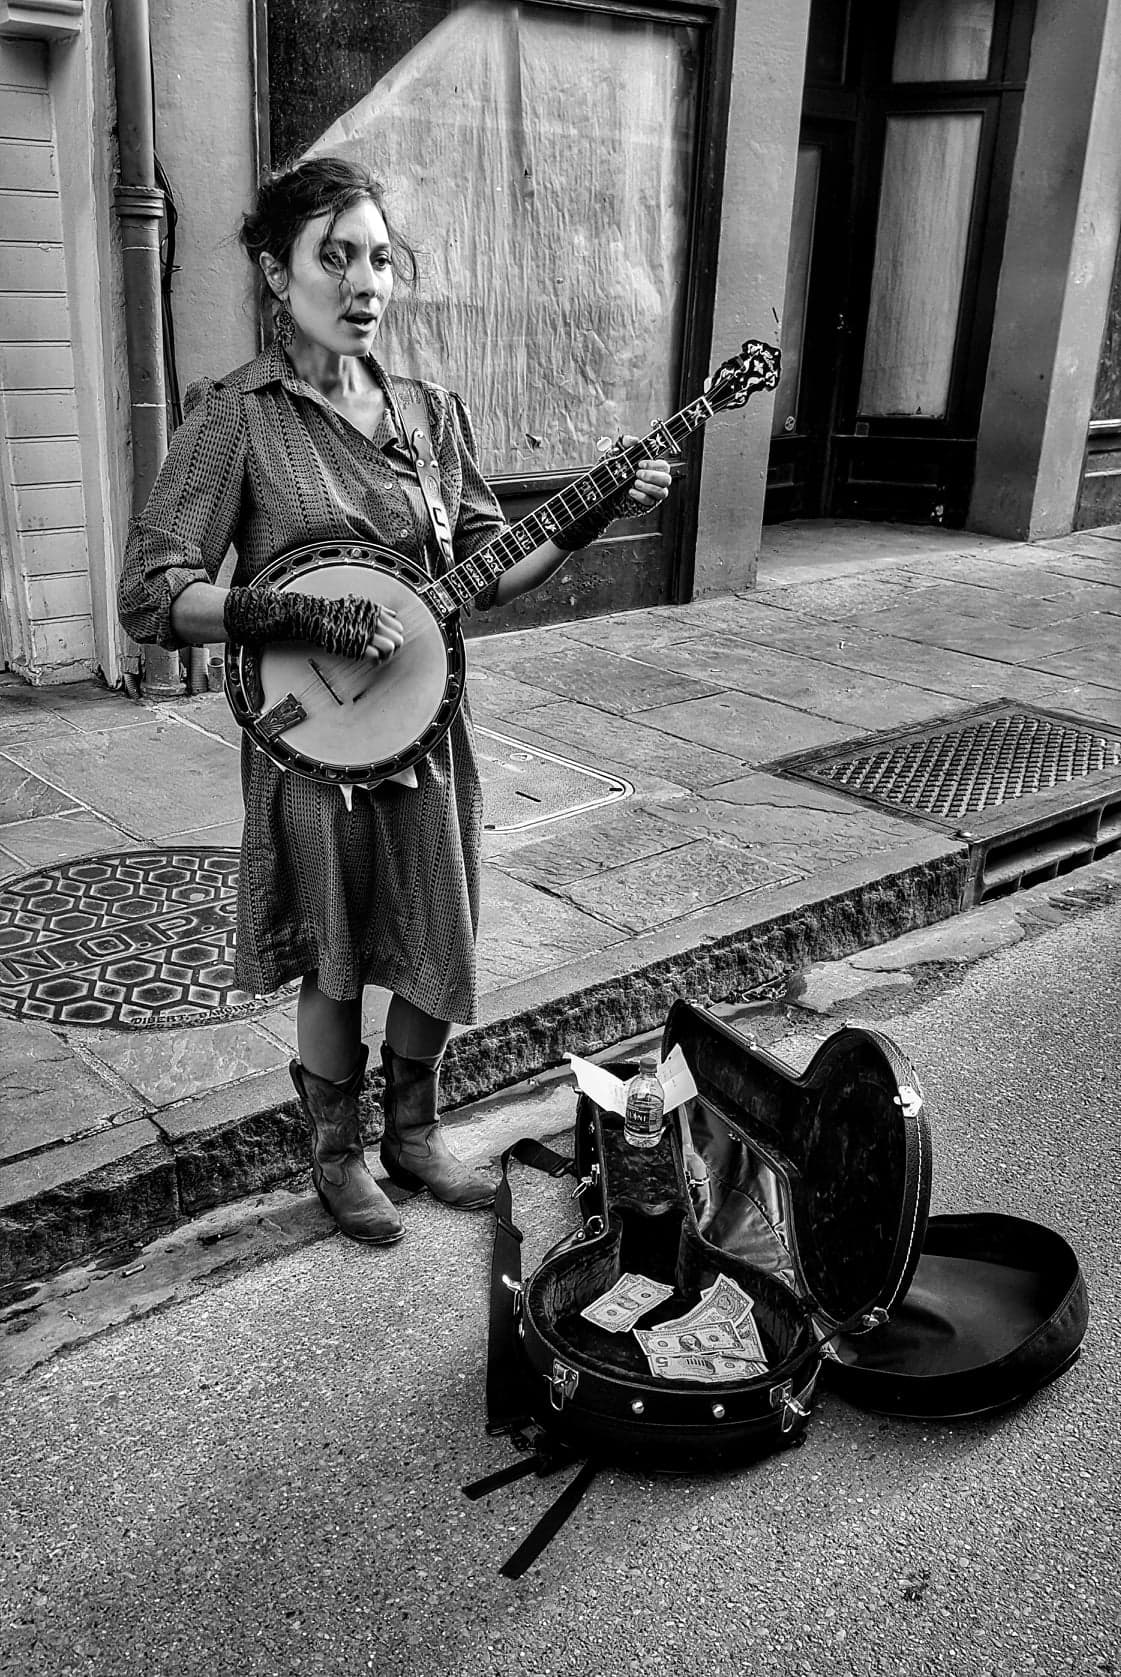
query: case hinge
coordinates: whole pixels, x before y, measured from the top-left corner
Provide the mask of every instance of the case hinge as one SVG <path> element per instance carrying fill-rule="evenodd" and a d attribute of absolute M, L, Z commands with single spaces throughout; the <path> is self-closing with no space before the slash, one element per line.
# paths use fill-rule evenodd
<path fill-rule="evenodd" d="M 553 1363 L 551 1375 L 549 1379 L 549 1394 L 551 1406 L 558 1412 L 562 1411 L 566 1401 L 574 1395 L 579 1383 L 579 1372 L 555 1359 Z"/>

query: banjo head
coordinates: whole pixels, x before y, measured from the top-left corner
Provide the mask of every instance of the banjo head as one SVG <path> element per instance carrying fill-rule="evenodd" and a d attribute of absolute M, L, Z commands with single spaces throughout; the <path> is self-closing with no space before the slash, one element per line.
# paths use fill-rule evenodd
<path fill-rule="evenodd" d="M 273 642 L 258 648 L 226 645 L 226 692 L 236 720 L 278 767 L 326 783 L 371 786 L 422 759 L 446 733 L 462 701 L 465 672 L 463 641 L 457 622 L 443 620 L 426 601 L 422 592 L 432 580 L 418 567 L 391 551 L 368 543 L 318 543 L 282 555 L 255 577 L 252 584 L 329 599 L 357 596 L 394 610 L 402 621 L 406 642 L 385 665 L 343 658 L 304 642 Z"/>

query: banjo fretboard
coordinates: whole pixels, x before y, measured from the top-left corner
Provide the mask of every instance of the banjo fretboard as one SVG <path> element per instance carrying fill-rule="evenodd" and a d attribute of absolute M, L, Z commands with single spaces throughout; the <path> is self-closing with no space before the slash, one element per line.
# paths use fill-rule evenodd
<path fill-rule="evenodd" d="M 720 410 L 706 397 L 701 395 L 627 448 L 612 452 L 586 473 L 467 560 L 460 561 L 425 590 L 426 600 L 445 616 L 471 603 L 517 562 L 578 521 L 587 512 L 597 508 L 634 480 L 639 459 L 668 457 L 680 452 L 682 443 Z"/>

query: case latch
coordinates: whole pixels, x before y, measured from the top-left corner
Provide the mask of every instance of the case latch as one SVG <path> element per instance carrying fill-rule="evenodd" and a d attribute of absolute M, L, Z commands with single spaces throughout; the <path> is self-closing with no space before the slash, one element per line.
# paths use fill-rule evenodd
<path fill-rule="evenodd" d="M 501 1277 L 502 1283 L 513 1295 L 513 1322 L 518 1322 L 522 1316 L 524 1305 L 524 1288 L 522 1283 L 503 1273 Z"/>
<path fill-rule="evenodd" d="M 570 1197 L 574 1200 L 585 1191 L 597 1185 L 601 1175 L 601 1169 L 598 1162 L 592 1164 L 587 1175 L 583 1176 L 578 1179 Z"/>
<path fill-rule="evenodd" d="M 772 1408 L 781 1409 L 781 1431 L 785 1434 L 791 1431 L 797 1420 L 806 1418 L 809 1414 L 808 1401 L 812 1393 L 817 1373 L 795 1398 L 792 1383 L 788 1380 L 770 1391 L 770 1403 Z"/>
<path fill-rule="evenodd" d="M 566 1401 L 574 1395 L 579 1383 L 579 1372 L 555 1359 L 549 1381 L 549 1393 L 551 1406 L 558 1412 L 562 1411 Z"/>

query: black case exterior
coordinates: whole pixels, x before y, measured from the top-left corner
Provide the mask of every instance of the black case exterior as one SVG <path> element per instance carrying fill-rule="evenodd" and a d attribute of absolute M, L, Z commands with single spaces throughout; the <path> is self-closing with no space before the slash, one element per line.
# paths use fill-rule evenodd
<path fill-rule="evenodd" d="M 997 1213 L 932 1216 L 911 1288 L 887 1323 L 859 1341 L 837 1341 L 838 1358 L 827 1365 L 828 1384 L 849 1402 L 876 1412 L 914 1418 L 955 1420 L 992 1413 L 1020 1401 L 1064 1372 L 1076 1360 L 1088 1323 L 1088 1296 L 1077 1258 L 1064 1238 L 1043 1225 Z"/>
<path fill-rule="evenodd" d="M 674 1472 L 725 1466 L 801 1439 L 821 1366 L 830 1387 L 855 1404 L 883 1413 L 932 1418 L 981 1414 L 1015 1403 L 1073 1362 L 1088 1323 L 1086 1293 L 1076 1257 L 1062 1237 L 1032 1222 L 985 1213 L 928 1218 L 932 1153 L 918 1080 L 894 1044 L 877 1032 L 846 1027 L 829 1037 L 800 1076 L 704 1009 L 679 1000 L 667 1019 L 662 1054 L 679 1045 L 699 1088 L 694 1114 L 708 1130 L 725 1184 L 761 1161 L 781 1188 L 782 1232 L 793 1273 L 767 1273 L 701 1228 L 674 1125 L 656 1155 L 635 1153 L 622 1142 L 620 1121 L 581 1095 L 577 1108 L 576 1168 L 582 1227 L 549 1254 L 523 1287 L 517 1333 L 523 1348 L 528 1406 L 553 1436 L 586 1455 Z M 710 1385 L 654 1380 L 632 1335 L 603 1335 L 578 1314 L 628 1270 L 673 1284 L 676 1295 L 642 1321 L 645 1328 L 677 1314 L 722 1272 L 731 1275 L 752 1297 L 771 1363 L 766 1377 Z"/>
<path fill-rule="evenodd" d="M 850 1239 L 859 1239 L 869 1220 L 884 1231 L 879 1250 L 886 1258 L 878 1298 L 887 1318 L 865 1332 L 834 1332 L 823 1371 L 824 1383 L 852 1404 L 881 1413 L 925 1419 L 958 1419 L 990 1413 L 1020 1401 L 1066 1370 L 1076 1358 L 1089 1321 L 1087 1294 L 1077 1258 L 1063 1236 L 1038 1223 L 985 1211 L 928 1217 L 932 1164 L 919 1080 L 895 1044 L 880 1033 L 840 1030 L 824 1044 L 800 1079 L 775 1069 L 775 1059 L 702 1010 L 679 1001 L 666 1021 L 665 1050 L 679 1042 L 690 1067 L 730 1101 L 746 1134 L 763 1134 L 790 1154 L 803 1182 L 793 1194 L 793 1231 L 807 1296 L 817 1298 L 819 1317 L 836 1326 L 861 1314 L 858 1294 L 876 1273 L 877 1249 L 869 1251 L 867 1278 L 854 1287 L 842 1272 Z M 793 1093 L 814 1084 L 815 1069 L 828 1064 L 829 1081 L 852 1079 L 849 1056 L 835 1052 L 847 1041 L 855 1048 L 861 1038 L 873 1040 L 889 1061 L 903 1101 L 919 1105 L 913 1143 L 899 1143 L 900 1128 L 866 1121 L 870 1114 L 835 1087 L 817 1114 Z M 892 1223 L 899 1229 L 894 1251 L 888 1256 Z M 834 1121 L 838 1133 L 828 1136 L 824 1118 Z"/>
<path fill-rule="evenodd" d="M 617 1119 L 605 1139 L 605 1113 L 582 1095 L 577 1110 L 576 1170 L 585 1187 L 581 1199 L 594 1195 L 598 1210 L 583 1204 L 584 1227 L 547 1257 L 524 1286 L 520 1329 L 529 1375 L 529 1409 L 552 1436 L 585 1455 L 609 1462 L 623 1460 L 660 1472 L 685 1472 L 725 1466 L 795 1444 L 806 1428 L 821 1355 L 805 1311 L 787 1289 L 713 1248 L 685 1226 L 678 1184 L 679 1156 L 672 1154 L 673 1175 L 662 1198 L 612 1197 L 610 1159 L 622 1146 Z M 667 1305 L 644 1319 L 644 1327 L 682 1309 L 681 1298 L 726 1272 L 750 1292 L 772 1340 L 783 1347 L 767 1377 L 710 1386 L 654 1379 L 631 1335 L 605 1336 L 578 1320 L 578 1310 L 608 1289 L 627 1269 L 672 1283 L 684 1261 L 691 1279 Z"/>

